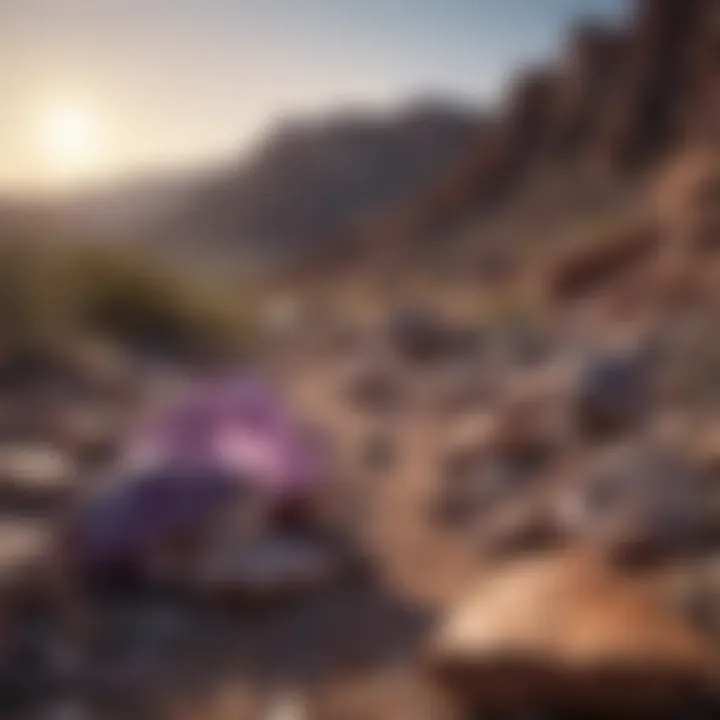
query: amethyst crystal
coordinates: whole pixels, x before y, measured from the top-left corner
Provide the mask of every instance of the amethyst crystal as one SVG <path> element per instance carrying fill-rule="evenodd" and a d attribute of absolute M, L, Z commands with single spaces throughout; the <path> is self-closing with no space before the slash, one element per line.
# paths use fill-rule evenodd
<path fill-rule="evenodd" d="M 139 563 L 168 538 L 200 532 L 214 516 L 233 503 L 249 502 L 262 497 L 263 505 L 280 514 L 312 503 L 328 476 L 329 454 L 322 438 L 292 418 L 284 404 L 267 386 L 256 380 L 243 378 L 205 384 L 178 404 L 161 413 L 129 438 L 112 481 L 104 483 L 85 499 L 72 524 L 72 538 L 82 563 L 129 565 Z"/>

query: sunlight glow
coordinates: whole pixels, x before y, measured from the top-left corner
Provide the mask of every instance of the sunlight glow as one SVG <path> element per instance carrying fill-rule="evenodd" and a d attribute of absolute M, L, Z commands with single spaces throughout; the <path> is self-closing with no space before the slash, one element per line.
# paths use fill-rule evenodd
<path fill-rule="evenodd" d="M 102 164 L 102 146 L 98 118 L 90 107 L 79 103 L 61 102 L 47 107 L 39 116 L 39 138 L 52 180 L 60 181 L 70 181 L 81 180 L 95 173 Z"/>

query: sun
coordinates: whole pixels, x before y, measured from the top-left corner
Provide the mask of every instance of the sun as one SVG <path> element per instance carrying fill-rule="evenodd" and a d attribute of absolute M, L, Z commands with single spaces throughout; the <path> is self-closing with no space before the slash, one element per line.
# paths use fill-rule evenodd
<path fill-rule="evenodd" d="M 52 104 L 43 110 L 39 119 L 39 137 L 52 179 L 59 181 L 72 181 L 81 180 L 95 173 L 101 165 L 103 150 L 101 139 L 100 126 L 97 115 L 90 106 L 79 102 L 64 101 Z"/>

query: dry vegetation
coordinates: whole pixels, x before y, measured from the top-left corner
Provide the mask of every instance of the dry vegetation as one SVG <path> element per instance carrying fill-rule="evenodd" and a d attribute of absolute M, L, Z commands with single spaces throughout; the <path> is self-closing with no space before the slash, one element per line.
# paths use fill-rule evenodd
<path fill-rule="evenodd" d="M 49 360 L 60 355 L 79 338 L 100 339 L 138 352 L 191 361 L 217 361 L 239 357 L 249 346 L 251 338 L 251 315 L 240 299 L 242 295 L 211 281 L 174 270 L 148 252 L 134 247 L 125 248 L 82 245 L 57 246 L 25 240 L 4 243 L 0 248 L 0 309 L 2 325 L 2 359 L 7 365 L 19 358 Z"/>

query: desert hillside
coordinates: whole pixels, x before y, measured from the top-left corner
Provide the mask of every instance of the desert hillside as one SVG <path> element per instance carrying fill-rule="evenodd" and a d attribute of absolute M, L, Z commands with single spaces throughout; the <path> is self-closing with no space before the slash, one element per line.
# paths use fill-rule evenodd
<path fill-rule="evenodd" d="M 482 273 L 487 257 L 508 243 L 537 245 L 575 229 L 580 222 L 602 222 L 635 210 L 651 190 L 655 174 L 674 158 L 696 148 L 709 149 L 718 141 L 717 61 L 720 33 L 716 3 L 711 0 L 640 0 L 628 24 L 617 26 L 587 24 L 575 27 L 557 61 L 518 74 L 505 99 L 450 172 L 439 174 L 420 194 L 401 204 L 365 233 L 363 244 L 369 257 L 386 252 L 419 262 L 424 251 L 436 262 L 455 265 Z"/>

